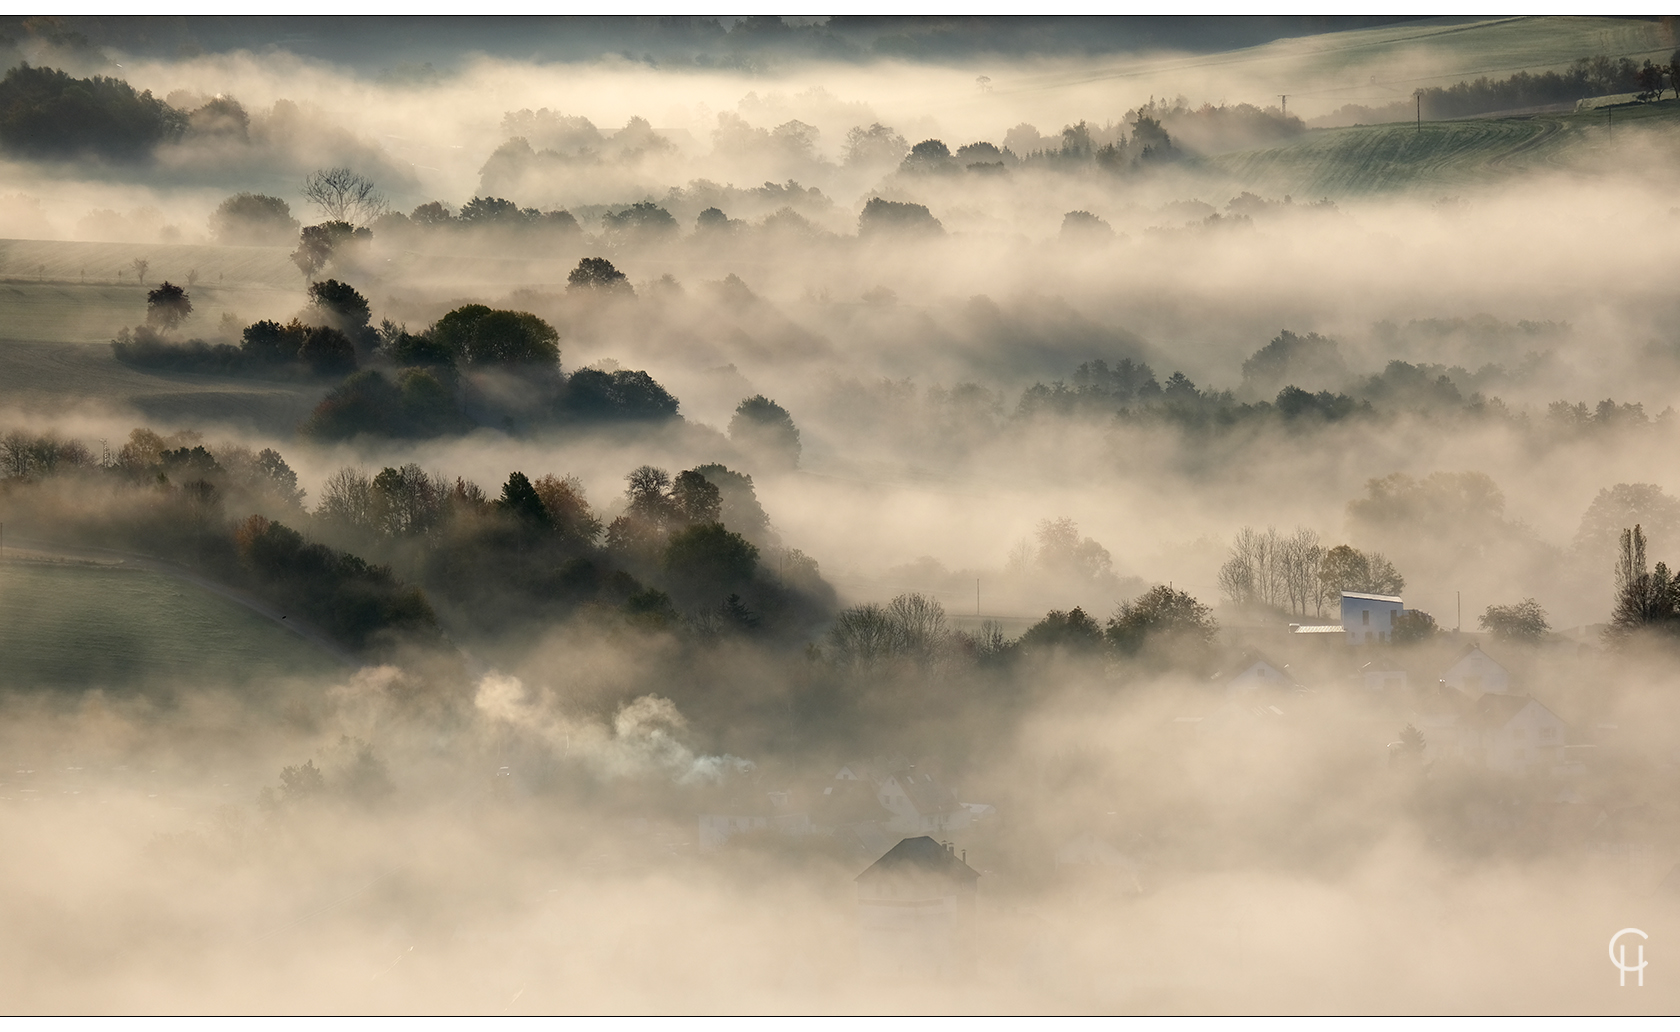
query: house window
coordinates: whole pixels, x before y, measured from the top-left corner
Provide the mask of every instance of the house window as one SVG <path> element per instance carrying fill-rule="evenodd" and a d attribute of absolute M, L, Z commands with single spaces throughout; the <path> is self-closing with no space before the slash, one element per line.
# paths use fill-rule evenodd
<path fill-rule="evenodd" d="M 1542 741 L 1553 741 L 1556 737 L 1556 728 L 1552 727 L 1540 728 L 1539 736 Z"/>
<path fill-rule="evenodd" d="M 1367 609 L 1362 611 L 1362 625 L 1369 625 L 1370 621 L 1370 611 Z"/>

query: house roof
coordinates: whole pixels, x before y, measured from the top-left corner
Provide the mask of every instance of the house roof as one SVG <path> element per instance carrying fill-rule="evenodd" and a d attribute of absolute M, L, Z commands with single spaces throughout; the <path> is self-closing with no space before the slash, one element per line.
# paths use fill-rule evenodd
<path fill-rule="evenodd" d="M 1470 656 L 1479 654 L 1495 665 L 1509 674 L 1509 670 L 1481 648 L 1479 642 L 1472 641 L 1462 648 L 1453 658 L 1447 669 L 1449 671 Z"/>
<path fill-rule="evenodd" d="M 916 811 L 923 816 L 948 812 L 958 809 L 960 805 L 952 792 L 935 779 L 931 774 L 910 768 L 892 773 L 889 778 L 895 779 Z"/>
<path fill-rule="evenodd" d="M 975 882 L 980 876 L 955 854 L 929 836 L 919 836 L 901 841 L 855 879 L 860 882 L 903 876 L 937 877 L 955 882 Z"/>
<path fill-rule="evenodd" d="M 1390 602 L 1403 605 L 1403 597 L 1343 591 L 1341 595 L 1343 599 L 1351 598 L 1364 600 Z"/>
<path fill-rule="evenodd" d="M 1262 653 L 1255 649 L 1247 649 L 1242 654 L 1234 671 L 1228 675 L 1222 671 L 1213 675 L 1213 680 L 1229 683 L 1247 673 L 1257 665 L 1264 664 L 1281 674 L 1280 686 L 1303 687 L 1288 666 L 1275 663 Z"/>
<path fill-rule="evenodd" d="M 1343 634 L 1347 631 L 1341 624 L 1327 624 L 1325 625 L 1291 625 L 1291 634 Z"/>
<path fill-rule="evenodd" d="M 1532 702 L 1557 720 L 1556 715 L 1530 696 L 1493 693 L 1482 695 L 1474 704 L 1474 720 L 1481 726 L 1488 728 L 1499 728 L 1507 724 Z"/>

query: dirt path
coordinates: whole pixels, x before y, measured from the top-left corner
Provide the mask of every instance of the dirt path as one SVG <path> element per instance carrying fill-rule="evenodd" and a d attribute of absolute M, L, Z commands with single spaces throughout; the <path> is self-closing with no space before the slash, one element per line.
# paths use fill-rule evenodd
<path fill-rule="evenodd" d="M 61 545 L 32 539 L 7 536 L 0 557 L 24 561 L 73 561 L 127 569 L 136 569 L 176 578 L 238 604 L 272 621 L 288 631 L 314 644 L 347 666 L 360 667 L 362 663 L 355 655 L 323 631 L 305 620 L 245 591 L 207 578 L 183 566 L 139 554 L 104 548 Z"/>

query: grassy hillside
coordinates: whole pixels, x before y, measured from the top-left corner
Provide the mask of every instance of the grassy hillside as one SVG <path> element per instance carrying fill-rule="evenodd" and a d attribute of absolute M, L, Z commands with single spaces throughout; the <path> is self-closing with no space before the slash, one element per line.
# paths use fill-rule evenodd
<path fill-rule="evenodd" d="M 1219 155 L 1200 162 L 1208 170 L 1226 174 L 1239 185 L 1272 194 L 1291 194 L 1302 200 L 1326 196 L 1334 198 L 1389 191 L 1434 191 L 1486 184 L 1519 173 L 1550 168 L 1594 169 L 1610 161 L 1611 121 L 1617 147 L 1641 140 L 1668 150 L 1680 144 L 1680 102 L 1668 102 L 1550 115 L 1424 123 L 1421 128 L 1405 123 L 1313 131 L 1277 147 Z"/>
<path fill-rule="evenodd" d="M 278 676 L 326 673 L 339 669 L 336 662 L 316 647 L 233 602 L 160 574 L 85 564 L 6 561 L 0 564 L 0 690 L 75 688 L 129 689 L 148 684 L 241 684 Z"/>

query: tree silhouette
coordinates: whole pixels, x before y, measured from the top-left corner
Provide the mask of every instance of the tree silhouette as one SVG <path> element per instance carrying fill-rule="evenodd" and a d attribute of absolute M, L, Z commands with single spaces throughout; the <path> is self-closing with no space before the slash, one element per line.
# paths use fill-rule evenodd
<path fill-rule="evenodd" d="M 185 289 L 166 281 L 147 293 L 147 321 L 149 325 L 166 332 L 172 330 L 188 317 L 194 309 Z"/>

